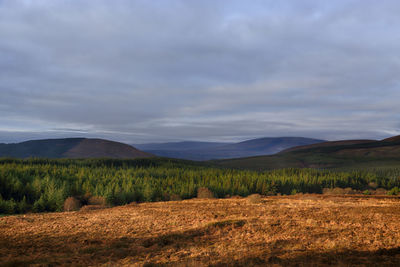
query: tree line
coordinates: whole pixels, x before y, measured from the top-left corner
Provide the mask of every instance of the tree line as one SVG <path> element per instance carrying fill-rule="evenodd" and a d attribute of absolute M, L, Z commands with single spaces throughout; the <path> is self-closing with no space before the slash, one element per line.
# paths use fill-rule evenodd
<path fill-rule="evenodd" d="M 400 169 L 372 170 L 367 171 L 357 170 L 343 172 L 308 169 L 283 169 L 259 172 L 255 171 L 214 168 L 187 161 L 163 159 L 115 160 L 110 159 L 74 160 L 61 160 L 31 159 L 27 160 L 7 159 L 0 159 L 0 214 L 8 214 L 32 212 L 61 211 L 66 197 L 89 195 L 103 197 L 109 205 L 121 205 L 133 202 L 166 201 L 176 199 L 187 199 L 196 197 L 197 188 L 206 187 L 218 198 L 235 195 L 244 196 L 257 193 L 263 195 L 302 193 L 322 193 L 324 188 L 351 188 L 357 190 L 368 190 L 372 183 L 381 188 L 392 189 L 400 186 Z"/>

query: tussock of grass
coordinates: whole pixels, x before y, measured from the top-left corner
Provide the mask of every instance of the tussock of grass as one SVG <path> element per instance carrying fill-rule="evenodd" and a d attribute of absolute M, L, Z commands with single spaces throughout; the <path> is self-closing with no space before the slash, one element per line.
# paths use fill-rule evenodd
<path fill-rule="evenodd" d="M 247 197 L 247 201 L 250 203 L 257 204 L 262 203 L 262 199 L 260 194 L 252 194 Z"/>
<path fill-rule="evenodd" d="M 200 187 L 199 189 L 198 187 L 197 194 L 197 198 L 210 199 L 214 198 L 214 195 L 212 191 L 205 187 Z"/>
<path fill-rule="evenodd" d="M 106 206 L 107 202 L 105 198 L 100 196 L 92 196 L 90 197 L 89 197 L 87 202 L 89 206 L 90 205 L 105 206 Z"/>
<path fill-rule="evenodd" d="M 64 211 L 78 211 L 81 207 L 82 206 L 81 201 L 74 197 L 69 197 L 65 200 L 64 205 Z"/>

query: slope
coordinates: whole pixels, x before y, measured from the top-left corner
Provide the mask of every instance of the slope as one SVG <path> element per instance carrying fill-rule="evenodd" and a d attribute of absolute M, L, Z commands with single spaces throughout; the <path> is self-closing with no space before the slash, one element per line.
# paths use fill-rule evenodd
<path fill-rule="evenodd" d="M 240 158 L 227 160 L 213 161 L 216 166 L 254 169 L 261 170 L 266 169 L 289 168 L 315 168 L 338 169 L 344 169 L 394 167 L 400 166 L 400 138 L 395 137 L 378 141 L 366 140 L 354 142 L 354 140 L 322 143 L 317 145 L 299 147 L 281 152 L 275 155 L 267 156 Z"/>
<path fill-rule="evenodd" d="M 26 158 L 30 157 L 45 158 L 124 158 L 128 158 L 149 157 L 153 155 L 139 150 L 131 146 L 121 143 L 100 139 L 72 138 L 67 138 L 63 139 L 56 139 L 34 140 L 13 144 L 0 144 L 0 157 Z"/>

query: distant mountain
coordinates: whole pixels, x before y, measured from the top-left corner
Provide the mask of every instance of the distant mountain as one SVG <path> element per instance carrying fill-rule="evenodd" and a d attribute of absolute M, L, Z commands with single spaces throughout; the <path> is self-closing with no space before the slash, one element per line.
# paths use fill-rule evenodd
<path fill-rule="evenodd" d="M 158 150 L 165 151 L 184 151 L 191 150 L 206 149 L 232 144 L 234 143 L 211 142 L 189 141 L 181 141 L 183 142 L 178 142 L 158 143 L 136 144 L 132 145 L 135 147 L 144 151 Z"/>
<path fill-rule="evenodd" d="M 323 142 L 325 141 L 323 140 L 299 137 L 279 137 L 275 138 L 262 138 L 254 139 L 237 143 L 224 143 L 202 142 L 193 142 L 189 141 L 185 142 L 150 144 L 134 145 L 142 150 L 159 156 L 193 160 L 200 160 L 223 159 L 244 157 L 274 154 L 290 147 L 313 144 Z"/>
<path fill-rule="evenodd" d="M 72 138 L 67 138 L 63 139 L 55 139 L 35 140 L 12 144 L 0 144 L 0 157 L 5 157 L 26 158 L 30 157 L 49 158 L 128 158 L 151 157 L 151 154 L 141 151 L 129 145 L 117 142 L 100 139 Z"/>
<path fill-rule="evenodd" d="M 283 151 L 275 155 L 232 159 L 215 161 L 214 163 L 219 166 L 228 167 L 244 168 L 261 170 L 266 169 L 289 168 L 313 168 L 336 169 L 351 169 L 389 167 L 394 167 L 398 168 L 400 165 L 400 136 L 396 136 L 379 141 L 375 140 L 348 140 L 328 142 L 310 145 L 294 147 Z"/>

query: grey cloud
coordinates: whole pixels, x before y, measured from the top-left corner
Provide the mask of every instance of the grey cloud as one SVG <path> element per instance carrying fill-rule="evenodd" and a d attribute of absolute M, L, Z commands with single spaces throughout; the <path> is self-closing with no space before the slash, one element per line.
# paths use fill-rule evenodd
<path fill-rule="evenodd" d="M 400 43 L 398 36 L 400 4 L 396 1 L 253 1 L 141 1 L 68 1 L 64 0 L 20 1 L 0 1 L 0 141 L 11 140 L 8 135 L 14 135 L 16 140 L 38 136 L 43 137 L 80 135 L 132 142 L 179 140 L 242 140 L 249 137 L 295 135 L 332 139 L 355 138 L 380 138 L 399 133 L 400 108 L 396 101 L 400 98 L 400 57 L 398 50 Z"/>

